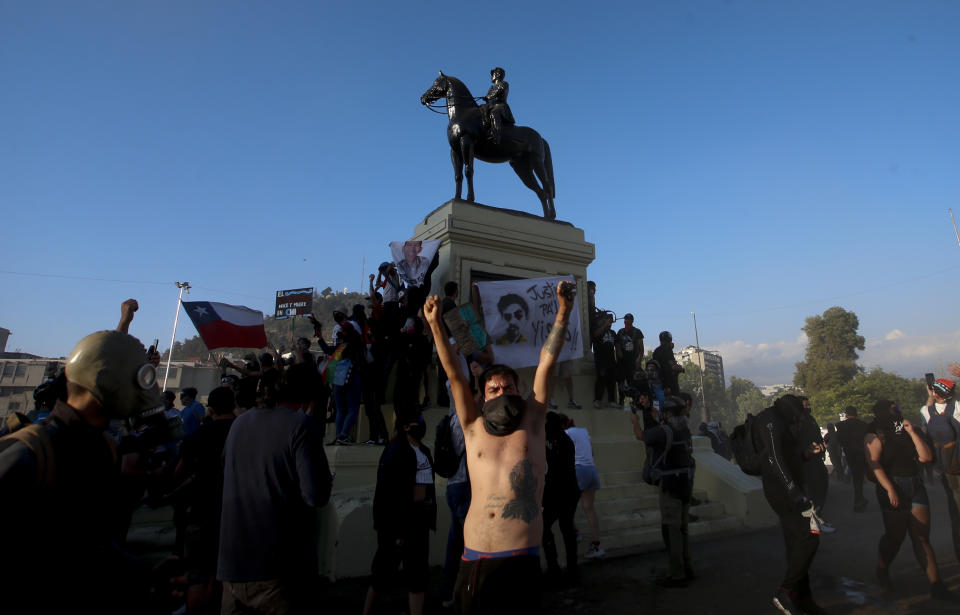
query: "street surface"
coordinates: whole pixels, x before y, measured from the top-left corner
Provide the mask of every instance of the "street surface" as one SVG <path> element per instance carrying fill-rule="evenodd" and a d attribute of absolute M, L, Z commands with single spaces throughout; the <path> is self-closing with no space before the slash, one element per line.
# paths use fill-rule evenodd
<path fill-rule="evenodd" d="M 639 613 L 716 615 L 777 613 L 770 602 L 785 569 L 783 539 L 778 527 L 756 532 L 695 542 L 691 546 L 697 579 L 684 589 L 663 589 L 654 584 L 654 578 L 666 572 L 666 553 L 662 551 L 582 562 L 580 583 L 578 587 L 553 589 L 545 592 L 543 613 L 553 615 L 633 615 Z M 918 614 L 929 615 L 960 615 L 960 569 L 951 544 L 944 493 L 939 484 L 927 485 L 932 507 L 932 542 L 946 587 L 958 595 L 956 604 L 930 600 L 925 575 L 921 572 L 907 538 L 890 570 L 896 590 L 888 593 L 881 592 L 874 575 L 877 542 L 883 530 L 872 483 L 865 483 L 864 491 L 869 503 L 866 513 L 852 513 L 852 487 L 832 481 L 824 516 L 839 529 L 835 534 L 822 536 L 819 551 L 810 572 L 816 600 L 832 615 Z M 368 579 L 349 579 L 328 586 L 331 613 L 360 613 Z M 427 600 L 427 613 L 446 613 L 439 603 L 440 568 L 434 568 Z M 405 595 L 398 590 L 381 601 L 379 613 L 406 612 Z M 438 514 L 450 514 L 445 507 Z"/>

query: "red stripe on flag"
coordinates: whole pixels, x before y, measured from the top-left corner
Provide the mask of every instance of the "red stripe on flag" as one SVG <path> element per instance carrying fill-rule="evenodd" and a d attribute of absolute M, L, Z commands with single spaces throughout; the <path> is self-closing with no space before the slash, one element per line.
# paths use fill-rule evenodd
<path fill-rule="evenodd" d="M 261 348 L 268 346 L 263 325 L 255 326 L 239 326 L 224 320 L 216 320 L 198 327 L 198 331 L 208 349 L 214 349 L 224 347 Z"/>

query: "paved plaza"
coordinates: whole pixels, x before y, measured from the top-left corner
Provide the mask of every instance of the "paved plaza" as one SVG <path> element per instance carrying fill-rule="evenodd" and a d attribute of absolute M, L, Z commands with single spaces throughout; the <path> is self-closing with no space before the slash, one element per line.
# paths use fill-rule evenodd
<path fill-rule="evenodd" d="M 582 563 L 582 583 L 577 587 L 553 589 L 545 594 L 543 613 L 554 615 L 631 615 L 639 613 L 712 615 L 775 613 L 770 601 L 785 568 L 782 538 L 778 527 L 762 531 L 695 542 L 692 548 L 698 579 L 685 589 L 662 589 L 654 584 L 654 578 L 666 571 L 666 556 L 662 550 Z M 915 614 L 932 615 L 960 614 L 960 602 L 952 604 L 929 600 L 926 578 L 921 572 L 907 540 L 890 570 L 897 590 L 884 594 L 875 582 L 876 547 L 882 525 L 871 483 L 864 487 L 870 502 L 866 514 L 852 513 L 852 487 L 833 482 L 826 507 L 826 517 L 838 527 L 838 533 L 822 537 L 820 549 L 811 571 L 815 595 L 829 613 L 843 615 Z M 944 496 L 939 485 L 929 485 L 933 521 L 932 540 L 946 585 L 960 596 L 960 569 L 950 542 Z M 331 613 L 360 613 L 366 579 L 342 580 L 329 586 Z M 437 598 L 440 568 L 433 569 L 432 594 L 428 594 L 428 613 L 443 613 Z M 405 608 L 403 595 L 397 592 L 394 600 L 383 602 L 380 613 L 396 613 Z"/>

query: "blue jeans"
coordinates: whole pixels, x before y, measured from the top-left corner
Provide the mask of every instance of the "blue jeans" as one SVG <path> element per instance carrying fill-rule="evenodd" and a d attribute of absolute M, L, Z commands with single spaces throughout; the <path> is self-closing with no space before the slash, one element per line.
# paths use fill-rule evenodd
<path fill-rule="evenodd" d="M 362 393 L 362 388 L 359 374 L 352 374 L 348 382 L 343 385 L 335 385 L 333 390 L 335 406 L 337 410 L 336 421 L 336 434 L 338 438 L 348 438 L 351 431 L 358 417 Z"/>
<path fill-rule="evenodd" d="M 451 512 L 451 521 L 448 536 L 445 561 L 442 578 L 442 596 L 444 600 L 451 598 L 459 569 L 460 561 L 464 548 L 464 525 L 471 499 L 470 483 L 468 482 L 448 484 L 446 490 L 446 499 Z"/>

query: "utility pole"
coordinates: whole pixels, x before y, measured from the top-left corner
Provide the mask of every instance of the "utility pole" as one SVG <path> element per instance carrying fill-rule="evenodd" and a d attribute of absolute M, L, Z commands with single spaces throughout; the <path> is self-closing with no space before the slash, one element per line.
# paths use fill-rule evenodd
<path fill-rule="evenodd" d="M 179 289 L 179 293 L 173 329 L 164 375 L 162 391 L 166 391 L 167 383 L 172 356 L 172 352 L 176 334 L 180 309 L 182 302 L 182 297 L 185 290 L 189 295 L 190 286 L 189 282 L 178 282 L 174 282 Z"/>
<path fill-rule="evenodd" d="M 956 222 L 953 215 L 952 209 L 948 208 L 948 211 L 952 221 L 955 233 L 956 239 L 957 237 L 958 246 L 960 246 L 960 233 L 958 233 L 957 226 Z"/>
<path fill-rule="evenodd" d="M 691 311 L 693 318 L 695 330 L 695 336 L 698 359 L 698 364 L 700 376 L 701 396 L 703 407 L 703 418 L 704 422 L 709 422 L 710 417 L 705 398 L 705 393 L 703 376 L 703 372 L 705 368 L 705 360 L 699 344 L 699 340 L 697 324 L 695 312 Z"/>

